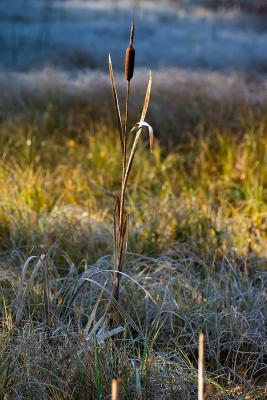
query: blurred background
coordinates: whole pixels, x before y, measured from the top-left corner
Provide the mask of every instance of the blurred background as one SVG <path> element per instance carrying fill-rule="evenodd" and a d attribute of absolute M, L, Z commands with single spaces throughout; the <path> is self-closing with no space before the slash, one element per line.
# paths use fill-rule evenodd
<path fill-rule="evenodd" d="M 150 1 L 130 0 L 10 0 L 2 0 L 0 5 L 1 25 L 0 32 L 1 66 L 2 70 L 21 71 L 40 70 L 48 66 L 69 71 L 91 70 L 106 70 L 107 55 L 110 51 L 113 56 L 115 65 L 119 70 L 123 65 L 124 50 L 127 43 L 130 23 L 134 18 L 136 25 L 137 66 L 158 69 L 174 67 L 202 70 L 235 70 L 250 73 L 267 73 L 266 35 L 267 31 L 267 2 L 262 0 L 225 1 L 221 0 L 170 1 L 166 0 Z"/>

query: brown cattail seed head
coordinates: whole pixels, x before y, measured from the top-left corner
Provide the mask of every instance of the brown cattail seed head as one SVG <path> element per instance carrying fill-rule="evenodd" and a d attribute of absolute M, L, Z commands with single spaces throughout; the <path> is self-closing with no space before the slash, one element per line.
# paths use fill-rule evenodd
<path fill-rule="evenodd" d="M 126 49 L 125 60 L 125 76 L 127 81 L 129 81 L 132 79 L 134 71 L 135 53 L 135 51 L 133 47 L 129 47 Z"/>
<path fill-rule="evenodd" d="M 130 36 L 130 42 L 129 46 L 126 50 L 125 59 L 125 77 L 127 81 L 130 81 L 132 79 L 134 71 L 135 55 L 135 50 L 133 46 L 134 32 L 134 24 L 132 23 L 131 31 Z"/>

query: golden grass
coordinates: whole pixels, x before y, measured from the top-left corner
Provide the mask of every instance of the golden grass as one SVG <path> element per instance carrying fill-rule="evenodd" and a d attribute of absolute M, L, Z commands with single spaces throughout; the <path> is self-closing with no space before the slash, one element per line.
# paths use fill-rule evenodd
<path fill-rule="evenodd" d="M 254 131 L 247 132 L 244 136 L 232 136 L 216 132 L 192 139 L 168 153 L 157 142 L 153 154 L 148 153 L 144 143 L 136 155 L 136 163 L 133 167 L 127 198 L 129 211 L 132 215 L 131 223 L 130 250 L 137 252 L 159 252 L 168 249 L 178 241 L 193 243 L 202 251 L 217 249 L 241 256 L 248 251 L 250 256 L 264 257 L 266 236 L 265 222 L 266 206 L 266 186 L 267 176 L 265 127 L 261 126 Z M 92 258 L 92 245 L 99 256 L 98 249 L 109 251 L 111 243 L 111 224 L 113 197 L 117 194 L 120 184 L 120 163 L 116 156 L 119 145 L 115 133 L 102 126 L 77 135 L 60 132 L 46 136 L 39 132 L 32 134 L 30 146 L 27 131 L 24 135 L 20 130 L 7 130 L 3 125 L 2 135 L 0 179 L 1 187 L 0 199 L 1 239 L 2 247 L 5 251 L 16 246 L 27 254 L 49 248 L 55 241 L 77 260 L 81 257 Z M 64 234 L 65 228 L 70 236 Z"/>

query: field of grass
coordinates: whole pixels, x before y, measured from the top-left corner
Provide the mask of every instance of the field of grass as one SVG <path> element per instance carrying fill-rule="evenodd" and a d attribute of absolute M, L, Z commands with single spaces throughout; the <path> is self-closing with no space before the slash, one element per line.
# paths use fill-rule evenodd
<path fill-rule="evenodd" d="M 191 399 L 206 400 L 267 400 L 267 78 L 265 1 L 240 0 L 158 1 L 123 0 L 69 1 L 1 0 L 0 121 L 0 400 L 187 400 Z M 129 153 L 138 133 L 131 131 L 127 140 L 127 124 L 124 120 L 125 87 L 132 77 L 134 27 L 132 23 L 125 76 L 123 58 L 131 18 L 136 22 L 136 65 L 130 99 L 128 129 L 141 119 L 153 126 L 155 138 L 154 149 L 150 152 L 146 132 L 142 132 L 124 197 L 120 182 L 127 174 L 121 164 L 121 148 L 127 141 Z M 122 113 L 120 140 L 107 70 L 107 55 L 111 52 Z M 148 67 L 153 69 L 152 95 L 149 103 L 151 74 L 145 104 L 149 104 L 147 117 L 140 113 L 147 83 Z M 119 398 L 110 395 L 113 378 L 121 385 Z M 205 390 L 200 391 L 199 370 L 204 367 Z M 200 340 L 204 336 L 204 364 L 200 362 Z M 112 66 L 108 61 L 112 83 Z"/>
<path fill-rule="evenodd" d="M 118 375 L 123 381 L 121 399 L 197 399 L 197 351 L 199 330 L 204 329 L 206 340 L 207 391 L 212 399 L 267 399 L 266 319 L 267 281 L 267 128 L 265 114 L 259 115 L 248 109 L 246 122 L 241 118 L 234 128 L 221 118 L 217 128 L 213 121 L 198 121 L 194 130 L 171 137 L 175 127 L 161 126 L 153 153 L 148 152 L 146 140 L 140 143 L 128 188 L 126 206 L 130 214 L 130 222 L 126 270 L 121 282 L 120 321 L 114 333 L 100 318 L 109 299 L 112 281 L 112 217 L 115 195 L 119 192 L 120 168 L 118 134 L 109 118 L 93 121 L 79 116 L 74 122 L 67 111 L 64 125 L 59 124 L 62 114 L 33 113 L 26 121 L 15 117 L 1 120 L 0 151 L 0 237 L 1 253 L 0 298 L 1 304 L 0 399 L 110 399 L 111 379 Z"/>

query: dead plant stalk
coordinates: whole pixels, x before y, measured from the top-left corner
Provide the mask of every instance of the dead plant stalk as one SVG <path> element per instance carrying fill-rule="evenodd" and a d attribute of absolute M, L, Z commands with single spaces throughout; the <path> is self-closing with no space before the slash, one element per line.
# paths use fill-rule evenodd
<path fill-rule="evenodd" d="M 198 400 L 205 400 L 206 396 L 205 395 L 205 337 L 203 332 L 201 331 L 199 335 L 199 345 L 198 364 Z"/>
<path fill-rule="evenodd" d="M 124 125 L 123 127 L 121 114 L 112 65 L 111 56 L 109 56 L 109 69 L 116 114 L 120 136 L 122 167 L 122 174 L 120 194 L 116 197 L 113 218 L 114 252 L 114 276 L 112 293 L 117 302 L 119 300 L 120 290 L 120 274 L 123 270 L 126 258 L 127 246 L 129 216 L 125 208 L 125 194 L 127 183 L 136 151 L 137 146 L 143 127 L 148 128 L 150 140 L 150 145 L 151 151 L 153 146 L 153 131 L 150 125 L 145 122 L 145 119 L 149 103 L 152 81 L 151 71 L 150 73 L 149 80 L 140 121 L 132 128 L 129 133 L 128 128 L 129 102 L 130 94 L 130 83 L 134 73 L 135 51 L 133 46 L 134 36 L 134 24 L 132 23 L 130 35 L 130 42 L 129 46 L 126 50 L 125 61 L 125 77 L 127 82 Z M 128 155 L 127 147 L 129 134 L 135 135 L 132 145 Z"/>

